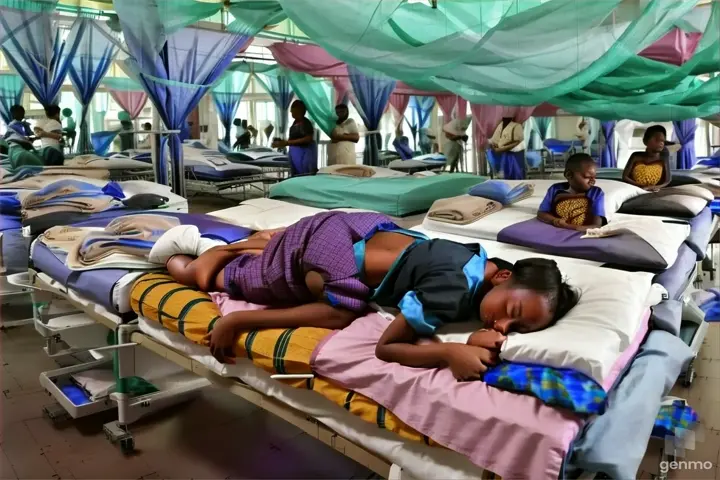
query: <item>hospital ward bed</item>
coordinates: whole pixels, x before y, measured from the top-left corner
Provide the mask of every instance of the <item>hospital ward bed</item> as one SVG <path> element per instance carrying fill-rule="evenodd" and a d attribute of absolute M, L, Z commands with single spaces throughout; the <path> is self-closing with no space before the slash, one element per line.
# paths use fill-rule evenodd
<path fill-rule="evenodd" d="M 76 221 L 93 219 L 107 221 L 116 217 L 131 213 L 137 214 L 147 210 L 124 208 L 91 214 L 65 214 L 39 217 L 31 221 L 25 221 L 25 227 L 21 218 L 5 214 L 0 215 L 0 297 L 4 303 L 9 301 L 13 302 L 30 293 L 28 289 L 8 282 L 8 275 L 26 272 L 28 265 L 28 256 L 30 241 L 45 229 L 58 224 L 72 218 Z M 119 183 L 126 197 L 130 198 L 138 194 L 154 194 L 167 199 L 164 205 L 154 211 L 171 212 L 187 212 L 188 208 L 187 200 L 172 193 L 169 187 L 150 182 L 139 180 L 132 180 Z M 52 185 L 52 180 L 77 180 L 100 186 L 106 184 L 108 180 L 102 180 L 71 176 L 55 176 L 47 183 Z M 12 322 L 0 321 L 0 326 L 5 327 L 16 326 L 32 322 L 30 317 Z M 0 186 L 3 192 L 8 191 Z"/>
<path fill-rule="evenodd" d="M 647 271 L 656 275 L 655 281 L 667 289 L 668 299 L 674 302 L 672 318 L 665 324 L 668 331 L 683 338 L 697 356 L 707 330 L 704 315 L 691 300 L 690 292 L 711 238 L 718 228 L 717 218 L 704 206 L 695 218 L 679 220 L 669 217 L 653 217 L 614 213 L 627 201 L 641 195 L 650 195 L 633 186 L 610 180 L 598 180 L 596 185 L 605 192 L 605 208 L 610 226 L 614 223 L 623 227 L 619 234 L 604 238 L 585 238 L 574 230 L 559 229 L 536 220 L 537 210 L 548 188 L 556 182 L 536 179 L 532 196 L 470 224 L 462 225 L 436 221 L 426 215 L 421 228 L 426 234 L 441 235 L 452 235 L 454 240 L 465 242 L 478 241 L 497 241 L 545 254 L 558 255 L 598 262 L 604 266 L 622 270 Z M 694 378 L 694 368 L 691 362 L 685 371 L 684 381 L 688 386 Z M 505 181 L 513 185 L 521 182 Z"/>
<path fill-rule="evenodd" d="M 118 344 L 103 351 L 117 351 L 121 378 L 136 376 L 132 349 L 140 345 L 189 371 L 208 379 L 290 421 L 317 438 L 386 476 L 390 474 L 420 478 L 488 478 L 494 475 L 477 467 L 477 462 L 507 478 L 529 470 L 557 477 L 566 457 L 573 458 L 580 469 L 593 467 L 582 463 L 598 450 L 584 443 L 586 451 L 570 454 L 570 441 L 579 431 L 581 422 L 574 415 L 558 414 L 559 410 L 542 405 L 528 396 L 498 391 L 495 400 L 501 404 L 517 404 L 519 411 L 528 412 L 527 423 L 518 431 L 515 419 L 502 421 L 502 414 L 493 413 L 492 419 L 516 434 L 512 443 L 531 440 L 525 447 L 509 450 L 522 460 L 524 451 L 531 462 L 494 463 L 490 458 L 480 459 L 465 451 L 463 455 L 435 445 L 434 438 L 419 433 L 400 418 L 360 393 L 338 387 L 330 381 L 312 375 L 310 367 L 311 354 L 318 342 L 329 333 L 311 329 L 293 332 L 271 331 L 248 335 L 241 341 L 253 362 L 242 360 L 233 366 L 216 364 L 206 349 L 189 340 L 201 341 L 218 312 L 207 295 L 177 291 L 167 276 L 150 274 L 135 283 L 128 297 L 139 318 L 137 325 L 122 323 L 119 301 L 109 301 L 115 294 L 98 294 L 82 290 L 97 288 L 98 281 L 87 280 L 66 286 L 61 274 L 48 275 L 54 263 L 36 243 L 33 250 L 32 286 L 64 297 L 90 318 L 116 329 Z M 121 390 L 112 395 L 118 403 L 119 421 L 107 426 L 107 434 L 128 449 L 132 448 L 132 437 L 126 429 L 142 410 L 141 405 L 161 406 L 177 396 L 187 395 L 206 384 L 183 377 L 175 389 L 164 389 L 152 396 L 130 397 Z M 665 338 L 660 332 L 653 336 L 672 345 L 665 357 L 640 349 L 654 361 L 644 365 L 641 378 L 649 379 L 662 388 L 674 374 L 690 356 L 684 344 Z M 633 319 L 648 309 L 645 301 L 653 290 L 648 274 L 595 270 L 600 277 L 610 275 L 617 286 L 623 290 L 612 298 L 619 298 L 631 290 L 635 314 L 628 314 L 628 324 L 641 326 L 647 319 Z M 273 220 L 271 210 L 277 207 L 277 201 L 267 200 L 265 213 L 262 204 L 242 205 L 234 209 L 255 209 L 257 219 L 265 223 L 252 226 L 257 228 L 290 224 L 309 212 L 281 210 L 284 218 Z M 483 242 L 490 254 L 514 259 L 538 254 L 517 247 L 491 242 Z M 59 385 L 71 372 L 64 370 L 43 374 L 42 383 L 56 398 L 63 398 Z M 597 268 L 591 261 L 558 258 L 564 270 L 576 272 L 574 277 L 595 277 L 577 273 L 579 269 Z M 636 458 L 638 463 L 645 449 L 642 441 L 638 447 L 625 451 L 618 468 L 632 469 Z M 639 330 L 620 335 L 625 351 L 639 335 Z M 229 209 L 218 217 L 250 220 L 246 216 L 232 215 Z M 638 416 L 643 428 L 639 431 L 647 431 L 648 416 Z M 119 299 L 127 294 L 126 288 L 114 286 Z M 284 345 L 283 353 L 271 354 L 273 346 Z M 653 403 L 665 393 L 656 389 L 652 394 Z M 104 306 L 91 301 L 87 297 L 104 298 Z M 594 420 L 602 425 L 607 413 Z M 76 409 L 66 398 L 64 406 Z M 628 387 L 635 398 L 641 394 Z M 635 289 L 647 288 L 644 294 Z M 628 278 L 626 284 L 617 278 Z"/>

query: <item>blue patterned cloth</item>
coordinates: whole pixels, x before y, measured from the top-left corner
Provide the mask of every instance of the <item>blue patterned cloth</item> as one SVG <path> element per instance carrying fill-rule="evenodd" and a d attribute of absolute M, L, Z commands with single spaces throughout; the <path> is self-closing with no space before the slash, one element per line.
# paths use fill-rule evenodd
<path fill-rule="evenodd" d="M 568 409 L 576 413 L 589 414 L 603 414 L 607 401 L 607 394 L 597 382 L 582 373 L 569 369 L 559 369 L 543 366 L 518 363 L 502 363 L 486 371 L 483 380 L 490 385 L 505 390 L 532 395 L 548 405 Z"/>
<path fill-rule="evenodd" d="M 671 405 L 662 405 L 657 416 L 652 432 L 652 437 L 664 438 L 678 434 L 682 435 L 682 431 L 691 429 L 698 422 L 698 416 L 696 411 L 681 400 L 675 400 Z"/>

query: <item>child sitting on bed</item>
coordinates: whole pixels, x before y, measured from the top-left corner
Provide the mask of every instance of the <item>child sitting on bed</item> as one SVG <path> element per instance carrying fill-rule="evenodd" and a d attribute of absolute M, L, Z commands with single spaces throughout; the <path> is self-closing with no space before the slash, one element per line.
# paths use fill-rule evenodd
<path fill-rule="evenodd" d="M 557 227 L 580 231 L 601 227 L 606 223 L 603 190 L 595 186 L 596 176 L 596 167 L 592 158 L 584 153 L 578 153 L 571 156 L 566 163 L 564 174 L 567 181 L 555 184 L 550 187 L 538 210 L 537 217 L 540 221 L 551 224 Z"/>
<path fill-rule="evenodd" d="M 284 230 L 260 232 L 244 242 L 213 248 L 214 241 L 201 238 L 196 226 L 174 227 L 160 238 L 149 254 L 150 262 L 165 263 L 175 281 L 207 292 L 226 291 L 234 298 L 273 307 L 267 310 L 233 312 L 216 321 L 210 337 L 212 354 L 220 361 L 230 361 L 237 336 L 241 331 L 261 328 L 295 328 L 300 327 L 343 328 L 356 318 L 366 313 L 370 300 L 391 307 L 400 306 L 410 319 L 427 311 L 427 322 L 464 320 L 476 315 L 480 297 L 510 277 L 511 273 L 504 264 L 488 261 L 480 245 L 463 245 L 443 240 L 431 240 L 419 233 L 401 229 L 383 215 L 374 213 L 323 212 L 303 219 Z M 559 284 L 518 285 L 498 290 L 484 309 L 484 317 L 499 321 L 511 304 L 518 309 L 511 328 L 526 331 L 544 328 L 552 316 L 549 311 L 558 311 L 554 302 Z M 560 273 L 553 264 L 530 265 L 530 271 L 535 278 L 545 279 L 548 271 Z M 488 351 L 486 361 L 492 360 Z"/>
<path fill-rule="evenodd" d="M 662 125 L 654 125 L 646 129 L 643 138 L 643 142 L 646 147 L 646 152 L 634 152 L 630 157 L 623 171 L 623 181 L 649 191 L 657 191 L 670 183 L 671 177 L 669 154 L 665 147 L 670 144 L 666 140 L 667 131 Z"/>

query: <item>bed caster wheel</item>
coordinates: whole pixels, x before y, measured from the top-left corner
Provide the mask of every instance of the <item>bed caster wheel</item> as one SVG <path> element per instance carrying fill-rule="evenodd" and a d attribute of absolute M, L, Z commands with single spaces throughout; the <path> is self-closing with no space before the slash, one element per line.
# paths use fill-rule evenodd
<path fill-rule="evenodd" d="M 121 452 L 125 455 L 129 455 L 133 453 L 135 449 L 134 440 L 132 436 L 127 436 L 129 437 L 124 438 L 119 441 L 119 445 Z"/>
<path fill-rule="evenodd" d="M 70 420 L 69 414 L 58 404 L 51 404 L 43 407 L 43 415 L 54 425 L 59 425 L 66 422 Z"/>
<path fill-rule="evenodd" d="M 690 387 L 692 384 L 695 378 L 696 373 L 695 371 L 694 362 L 691 362 L 688 366 L 688 367 L 684 375 L 684 377 L 682 383 L 684 387 Z"/>
<path fill-rule="evenodd" d="M 111 443 L 119 446 L 122 453 L 127 455 L 132 453 L 134 450 L 134 440 L 132 434 L 130 434 L 124 426 L 121 426 L 118 421 L 114 422 L 108 423 L 103 426 L 103 430 L 106 437 Z"/>

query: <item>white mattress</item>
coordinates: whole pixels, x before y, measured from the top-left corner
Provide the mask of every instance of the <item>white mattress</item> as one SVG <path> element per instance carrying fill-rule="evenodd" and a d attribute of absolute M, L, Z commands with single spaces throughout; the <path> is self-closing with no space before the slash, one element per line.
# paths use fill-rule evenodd
<path fill-rule="evenodd" d="M 644 217 L 636 215 L 628 215 L 615 213 L 626 200 L 645 193 L 642 189 L 624 183 L 611 180 L 598 180 L 596 185 L 605 191 L 605 207 L 609 224 L 626 220 L 635 220 L 628 224 L 635 234 L 642 238 L 660 254 L 669 266 L 673 265 L 677 257 L 678 250 L 690 233 L 690 226 L 680 224 L 664 224 L 656 217 Z M 476 222 L 466 225 L 459 225 L 435 221 L 425 217 L 422 227 L 428 231 L 452 234 L 478 240 L 496 240 L 500 231 L 512 225 L 536 218 L 538 209 L 549 187 L 556 182 L 551 180 L 537 180 L 530 182 L 536 186 L 532 196 L 492 214 Z M 505 181 L 509 184 L 514 185 L 524 182 L 518 181 Z M 642 222 L 638 222 L 638 218 L 644 218 Z M 651 222 L 648 226 L 643 222 Z"/>
<path fill-rule="evenodd" d="M 395 434 L 363 420 L 315 392 L 291 387 L 271 378 L 269 374 L 245 359 L 238 359 L 235 365 L 222 365 L 210 355 L 207 348 L 194 344 L 178 333 L 170 332 L 155 322 L 140 317 L 139 326 L 142 332 L 163 344 L 181 352 L 204 365 L 217 374 L 227 377 L 238 378 L 254 389 L 310 416 L 359 446 L 402 467 L 415 478 L 458 479 L 481 478 L 482 471 L 462 455 L 447 449 L 428 446 L 422 443 L 406 440 Z"/>
<path fill-rule="evenodd" d="M 262 169 L 256 166 L 244 164 L 233 163 L 223 156 L 216 156 L 200 155 L 194 154 L 194 155 L 184 157 L 184 163 L 186 167 L 193 167 L 197 166 L 208 167 L 218 171 L 231 171 L 236 170 L 244 173 L 245 174 L 262 174 Z"/>
<path fill-rule="evenodd" d="M 65 161 L 65 164 L 61 167 L 46 167 L 47 169 L 58 168 L 76 168 L 80 169 L 85 168 L 92 168 L 112 170 L 133 170 L 148 169 L 152 168 L 152 164 L 146 162 L 135 160 L 126 156 L 117 154 L 110 157 L 97 157 L 86 163 L 80 164 L 76 164 L 72 158 Z"/>
<path fill-rule="evenodd" d="M 233 224 L 254 230 L 274 229 L 289 226 L 304 218 L 328 210 L 296 204 L 284 201 L 266 198 L 257 198 L 245 201 L 237 206 L 209 213 L 211 215 Z M 424 213 L 406 217 L 388 217 L 403 228 L 409 228 L 421 222 L 424 217 Z M 354 212 L 370 212 L 366 210 L 349 208 L 341 208 L 337 211 Z"/>
<path fill-rule="evenodd" d="M 602 268 L 595 262 L 536 254 L 532 250 L 486 240 L 480 242 L 490 258 L 497 257 L 512 262 L 531 257 L 549 258 L 555 260 L 570 284 L 581 291 L 580 302 L 568 315 L 546 330 L 522 335 L 511 334 L 502 349 L 501 356 L 508 361 L 543 364 L 561 368 L 573 368 L 593 378 L 602 384 L 618 358 L 632 342 L 641 326 L 643 315 L 647 308 L 662 301 L 664 289 L 658 285 L 652 285 L 653 274 L 638 272 L 628 272 Z M 472 329 L 462 325 L 451 326 L 450 332 L 466 332 L 450 336 L 440 336 L 445 341 L 457 341 L 465 344 Z M 441 238 L 470 244 L 472 239 L 429 232 L 419 227 L 412 230 L 420 231 L 432 238 Z"/>

